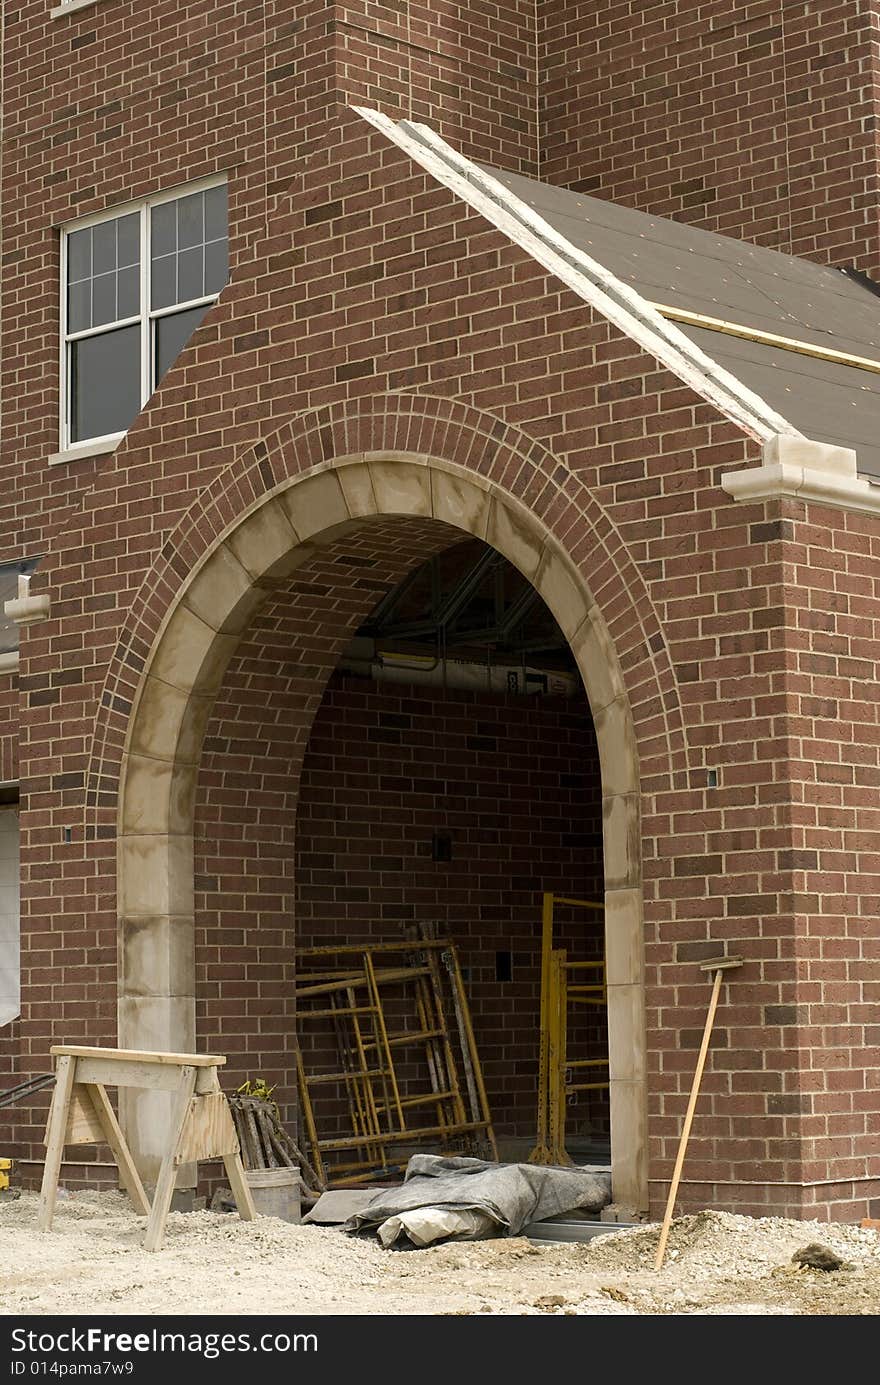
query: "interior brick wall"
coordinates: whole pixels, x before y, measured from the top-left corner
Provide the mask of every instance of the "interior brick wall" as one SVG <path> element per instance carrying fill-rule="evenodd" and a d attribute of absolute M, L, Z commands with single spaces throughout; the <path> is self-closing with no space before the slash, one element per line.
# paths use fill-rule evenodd
<path fill-rule="evenodd" d="M 344 941 L 393 941 L 425 922 L 457 943 L 492 1112 L 498 1134 L 534 1138 L 540 989 L 541 897 L 543 890 L 595 900 L 603 893 L 600 782 L 595 738 L 586 700 L 516 696 L 382 683 L 337 674 L 330 680 L 314 723 L 303 767 L 296 840 L 296 910 L 298 945 L 315 946 Z M 604 956 L 601 917 L 559 907 L 554 942 L 580 961 Z M 581 1099 L 571 1113 L 570 1134 L 607 1134 L 607 1102 Z M 601 1034 L 587 1044 L 584 1024 L 572 1025 L 572 1057 L 602 1057 Z M 438 832 L 449 836 L 453 859 L 440 862 L 432 858 L 432 836 Z M 513 953 L 513 980 L 496 980 L 496 951 Z M 423 1071 L 411 1090 L 426 1090 Z"/>
<path fill-rule="evenodd" d="M 878 224 L 877 64 L 878 6 L 835 0 L 819 4 L 787 0 L 658 0 L 538 0 L 542 22 L 539 49 L 541 176 L 549 181 L 724 234 L 880 275 L 880 228 Z"/>

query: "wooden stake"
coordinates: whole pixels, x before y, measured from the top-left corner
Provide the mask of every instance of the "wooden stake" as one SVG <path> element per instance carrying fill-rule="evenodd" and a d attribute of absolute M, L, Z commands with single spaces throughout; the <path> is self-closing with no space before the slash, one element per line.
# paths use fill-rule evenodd
<path fill-rule="evenodd" d="M 724 971 L 743 964 L 740 958 L 726 958 L 703 965 L 702 970 L 714 969 L 714 979 L 707 1016 L 681 1135 L 655 1259 L 655 1269 L 662 1269 L 676 1199 L 710 1041 L 719 998 L 721 983 Z"/>

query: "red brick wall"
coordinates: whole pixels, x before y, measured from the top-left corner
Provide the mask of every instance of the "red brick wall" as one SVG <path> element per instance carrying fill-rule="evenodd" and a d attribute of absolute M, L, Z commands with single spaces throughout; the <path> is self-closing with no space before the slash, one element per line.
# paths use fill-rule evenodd
<path fill-rule="evenodd" d="M 178 588 L 213 537 L 282 479 L 337 456 L 378 449 L 444 456 L 476 471 L 542 517 L 585 576 L 614 637 L 632 706 L 641 775 L 645 874 L 652 1174 L 658 1195 L 668 1178 L 694 1054 L 682 1046 L 702 1024 L 707 990 L 691 959 L 727 941 L 749 959 L 718 1019 L 722 1037 L 706 1081 L 713 1115 L 698 1133 L 688 1202 L 797 1209 L 812 1202 L 861 1214 L 879 1169 L 862 1154 L 867 1131 L 877 1129 L 876 1082 L 854 1093 L 827 1055 L 845 1038 L 850 1072 L 874 1071 L 873 981 L 849 960 L 822 954 L 827 941 L 863 948 L 874 918 L 876 728 L 867 710 L 851 723 L 841 783 L 820 777 L 824 750 L 846 721 L 818 717 L 800 697 L 868 704 L 875 655 L 874 520 L 815 513 L 821 539 L 802 551 L 776 525 L 778 507 L 738 507 L 718 487 L 720 473 L 757 459 L 758 447 L 357 121 L 320 106 L 336 61 L 316 22 L 311 51 L 293 27 L 271 39 L 278 66 L 309 60 L 310 89 L 291 70 L 271 82 L 269 131 L 263 123 L 263 35 L 206 1 L 176 7 L 159 46 L 128 41 L 125 24 L 153 28 L 160 10 L 120 1 L 53 22 L 34 0 L 8 19 L 7 70 L 12 77 L 6 255 L 17 268 L 3 306 L 11 367 L 3 376 L 5 532 L 51 551 L 33 583 L 54 596 L 51 620 L 24 633 L 22 650 L 24 995 L 21 1066 L 41 1072 L 52 1040 L 115 1041 L 117 781 L 131 699 L 154 636 Z M 119 452 L 92 465 L 45 469 L 56 422 L 54 243 L 45 221 L 231 164 L 234 281 Z M 847 1181 L 802 1192 L 819 1119 L 827 1176 Z M 184 42 L 185 81 L 166 79 L 162 45 Z M 33 1158 L 40 1158 L 40 1104 L 33 1102 L 22 1125 Z M 258 756 L 229 798 L 264 792 Z M 818 857 L 809 890 L 799 855 L 807 826 Z M 277 866 L 266 864 L 266 917 L 277 917 Z M 308 719 L 324 683 L 310 678 L 297 708 Z M 850 965 L 843 1002 L 826 963 Z M 123 84 L 131 93 L 120 112 L 98 114 Z M 218 914 L 220 889 L 206 888 L 200 909 Z M 97 35 L 72 60 L 71 33 Z M 720 767 L 720 789 L 707 789 L 706 768 Z M 286 6 L 284 25 L 315 14 Z"/>
<path fill-rule="evenodd" d="M 18 703 L 19 699 L 17 675 L 0 673 L 0 784 L 18 781 Z"/>
<path fill-rule="evenodd" d="M 430 123 L 465 153 L 506 169 L 537 175 L 536 24 L 534 0 L 433 0 L 408 0 L 404 5 L 391 0 L 350 0 L 335 7 L 337 38 L 336 59 L 340 92 L 347 101 L 379 108 L 390 114 Z"/>
<path fill-rule="evenodd" d="M 418 921 L 432 923 L 459 946 L 493 1118 L 500 1134 L 534 1138 L 540 982 L 541 893 L 545 890 L 591 899 L 602 898 L 601 808 L 597 750 L 586 701 L 419 688 L 336 675 L 331 679 L 315 720 L 303 766 L 296 839 L 296 915 L 299 946 L 314 946 L 339 941 L 396 940 Z M 555 942 L 579 960 L 603 956 L 601 919 L 560 908 Z M 580 1101 L 571 1113 L 571 1135 L 607 1131 L 606 1103 Z M 449 834 L 453 860 L 432 860 L 432 833 Z M 513 952 L 513 981 L 496 981 L 496 951 Z M 586 1046 L 573 1027 L 572 1057 L 603 1056 Z"/>
<path fill-rule="evenodd" d="M 335 129 L 339 108 L 355 100 L 435 122 L 474 154 L 522 171 L 536 170 L 533 0 L 468 5 L 459 0 L 406 6 L 373 0 L 328 5 L 315 0 L 272 0 L 243 8 L 229 0 L 119 0 L 53 19 L 44 0 L 27 0 L 5 19 L 5 138 L 2 191 L 4 366 L 2 382 L 3 461 L 0 465 L 0 532 L 6 557 L 36 553 L 54 514 L 92 482 L 94 470 L 86 463 L 49 470 L 44 463 L 58 447 L 58 224 L 220 171 L 229 173 L 231 266 L 250 260 L 256 236 L 266 236 L 268 215 L 300 182 L 307 142 Z"/>
<path fill-rule="evenodd" d="M 835 264 L 852 264 L 880 276 L 880 242 L 877 223 L 878 165 L 876 117 L 878 6 L 835 0 L 816 5 L 785 0 L 709 0 L 690 4 L 620 0 L 543 0 L 539 64 L 541 87 L 541 176 L 547 180 L 705 228 Z"/>

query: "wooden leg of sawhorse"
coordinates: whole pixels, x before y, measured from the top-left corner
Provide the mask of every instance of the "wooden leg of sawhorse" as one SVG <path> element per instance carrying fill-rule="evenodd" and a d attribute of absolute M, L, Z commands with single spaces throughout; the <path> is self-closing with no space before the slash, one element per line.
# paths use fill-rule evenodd
<path fill-rule="evenodd" d="M 149 1216 L 151 1207 L 131 1155 L 104 1087 L 97 1083 L 87 1085 L 86 1090 L 93 1106 L 107 1142 L 113 1154 L 119 1169 L 121 1180 L 129 1195 L 135 1210 L 140 1215 Z"/>
<path fill-rule="evenodd" d="M 56 1080 L 47 1128 L 46 1153 L 37 1222 L 37 1230 L 46 1232 L 51 1228 L 68 1119 L 68 1113 L 74 1081 L 76 1059 L 68 1056 L 58 1057 L 56 1069 Z"/>
<path fill-rule="evenodd" d="M 246 1179 L 240 1153 L 239 1142 L 235 1141 L 235 1153 L 227 1153 L 222 1156 L 224 1165 L 240 1218 L 247 1221 L 256 1219 L 257 1214 L 249 1184 Z M 221 1091 L 217 1069 L 211 1071 L 210 1090 L 219 1095 Z"/>
<path fill-rule="evenodd" d="M 257 1214 L 250 1189 L 246 1179 L 240 1153 L 223 1155 L 223 1162 L 240 1218 L 246 1221 L 254 1220 Z"/>
<path fill-rule="evenodd" d="M 194 1094 L 197 1069 L 188 1065 L 181 1068 L 180 1082 L 175 1096 L 169 1134 L 169 1146 L 162 1163 L 149 1216 L 144 1244 L 145 1251 L 154 1251 L 160 1248 L 163 1240 L 165 1225 L 172 1198 L 178 1167 L 176 1157 L 179 1149 L 190 1104 Z"/>

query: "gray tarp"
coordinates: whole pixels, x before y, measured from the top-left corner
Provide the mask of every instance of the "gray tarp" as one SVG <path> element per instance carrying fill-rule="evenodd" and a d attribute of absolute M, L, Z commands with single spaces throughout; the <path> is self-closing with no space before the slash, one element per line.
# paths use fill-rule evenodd
<path fill-rule="evenodd" d="M 610 1174 L 571 1167 L 549 1167 L 526 1164 L 497 1164 L 469 1158 L 414 1155 L 409 1159 L 404 1184 L 378 1192 L 368 1205 L 345 1222 L 346 1231 L 368 1230 L 412 1209 L 429 1207 L 483 1213 L 497 1225 L 497 1234 L 515 1236 L 531 1221 L 541 1220 L 575 1209 L 598 1211 L 610 1201 Z"/>

